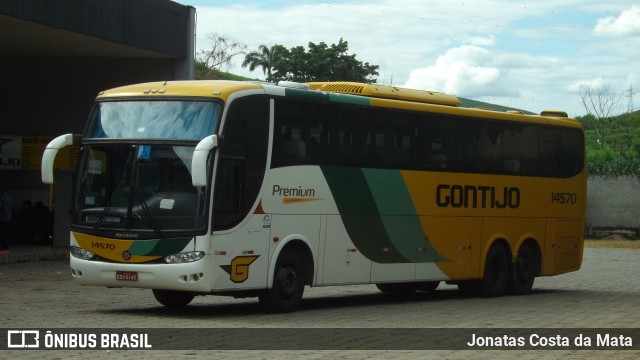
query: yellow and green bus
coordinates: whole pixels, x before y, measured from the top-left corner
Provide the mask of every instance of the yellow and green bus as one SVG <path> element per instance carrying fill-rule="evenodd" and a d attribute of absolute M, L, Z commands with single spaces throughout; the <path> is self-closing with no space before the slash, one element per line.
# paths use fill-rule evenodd
<path fill-rule="evenodd" d="M 530 293 L 535 278 L 579 270 L 582 260 L 586 194 L 585 147 L 582 126 L 562 111 L 545 111 L 538 115 L 465 108 L 456 96 L 389 86 L 343 82 L 275 84 L 225 81 L 174 81 L 131 85 L 103 91 L 97 97 L 83 135 L 65 134 L 53 140 L 43 154 L 42 173 L 44 183 L 53 183 L 53 161 L 58 150 L 73 143 L 81 148 L 75 183 L 70 241 L 72 277 L 80 285 L 149 288 L 163 306 L 186 306 L 197 295 L 257 296 L 262 306 L 269 312 L 289 312 L 298 307 L 306 286 L 374 284 L 383 292 L 406 293 L 435 290 L 442 282 L 456 285 L 463 291 L 488 297 Z"/>

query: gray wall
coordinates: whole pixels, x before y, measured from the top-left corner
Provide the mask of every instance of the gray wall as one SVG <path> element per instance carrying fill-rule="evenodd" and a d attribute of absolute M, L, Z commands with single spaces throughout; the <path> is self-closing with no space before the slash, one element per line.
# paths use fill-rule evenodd
<path fill-rule="evenodd" d="M 587 216 L 586 222 L 587 230 L 587 234 L 593 236 L 606 236 L 612 233 L 619 233 L 636 236 L 640 235 L 640 178 L 635 176 L 621 176 L 617 177 L 601 176 L 589 176 L 588 181 Z"/>

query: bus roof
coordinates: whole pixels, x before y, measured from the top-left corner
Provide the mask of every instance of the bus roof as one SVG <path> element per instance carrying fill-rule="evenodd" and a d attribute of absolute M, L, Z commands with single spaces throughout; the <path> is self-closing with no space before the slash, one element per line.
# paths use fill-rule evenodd
<path fill-rule="evenodd" d="M 422 108 L 426 105 L 441 105 L 440 111 L 451 114 L 469 115 L 473 112 L 473 116 L 509 119 L 521 119 L 525 117 L 534 122 L 541 121 L 569 126 L 577 126 L 568 123 L 580 123 L 568 117 L 566 112 L 558 110 L 546 110 L 541 112 L 539 116 L 523 114 L 513 111 L 502 112 L 490 109 L 466 108 L 461 107 L 462 102 L 456 97 L 452 95 L 429 91 L 409 89 L 392 86 L 351 82 L 323 82 L 295 83 L 302 86 L 297 87 L 288 82 L 284 87 L 269 83 L 253 81 L 208 80 L 183 80 L 179 81 L 151 82 L 123 86 L 102 91 L 98 94 L 97 99 L 110 99 L 130 97 L 178 97 L 182 96 L 219 98 L 226 101 L 231 93 L 240 91 L 255 90 L 263 90 L 270 94 L 275 89 L 282 88 L 282 95 L 293 96 L 302 96 L 307 99 L 312 99 L 319 95 L 317 100 L 345 102 L 352 102 L 360 104 L 372 105 L 371 100 L 384 107 L 413 108 Z M 325 96 L 333 93 L 338 95 L 345 94 L 338 98 Z M 392 100 L 400 101 L 404 104 L 396 103 Z"/>
<path fill-rule="evenodd" d="M 429 91 L 402 88 L 393 86 L 348 82 L 309 82 L 310 89 L 315 90 L 329 92 L 349 94 L 390 99 L 410 101 L 424 103 L 453 106 L 460 106 L 462 103 L 458 98 L 452 95 Z"/>
<path fill-rule="evenodd" d="M 101 91 L 98 95 L 98 99 L 116 98 L 125 97 L 151 96 L 155 95 L 162 96 L 182 96 L 205 97 L 214 97 L 226 100 L 229 95 L 237 91 L 257 89 L 262 89 L 262 87 L 258 82 L 238 81 L 216 80 L 183 80 L 178 81 L 152 82 L 128 85 Z"/>

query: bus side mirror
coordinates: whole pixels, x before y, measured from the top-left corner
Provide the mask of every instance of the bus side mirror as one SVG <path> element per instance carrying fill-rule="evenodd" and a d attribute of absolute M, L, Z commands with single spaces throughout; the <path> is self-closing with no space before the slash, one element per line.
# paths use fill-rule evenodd
<path fill-rule="evenodd" d="M 67 146 L 76 145 L 80 145 L 81 136 L 73 134 L 65 134 L 55 138 L 47 145 L 43 154 L 41 165 L 41 178 L 43 183 L 48 184 L 52 184 L 54 179 L 53 177 L 54 161 L 59 150 Z"/>
<path fill-rule="evenodd" d="M 205 186 L 207 185 L 207 161 L 210 151 L 214 148 L 218 146 L 218 139 L 217 135 L 210 135 L 201 140 L 194 149 L 192 160 L 191 169 L 192 183 L 194 187 Z"/>

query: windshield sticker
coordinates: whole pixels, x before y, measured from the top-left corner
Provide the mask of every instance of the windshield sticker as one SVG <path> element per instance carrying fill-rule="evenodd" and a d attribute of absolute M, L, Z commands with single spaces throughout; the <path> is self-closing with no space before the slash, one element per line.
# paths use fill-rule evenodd
<path fill-rule="evenodd" d="M 140 159 L 149 159 L 150 157 L 151 150 L 151 146 L 147 145 L 141 145 L 139 148 L 137 158 Z"/>
<path fill-rule="evenodd" d="M 173 209 L 175 203 L 175 199 L 162 199 L 160 202 L 160 209 L 169 209 L 169 210 Z"/>
<path fill-rule="evenodd" d="M 90 174 L 101 174 L 102 172 L 102 161 L 100 160 L 89 160 L 88 165 L 87 172 Z"/>

